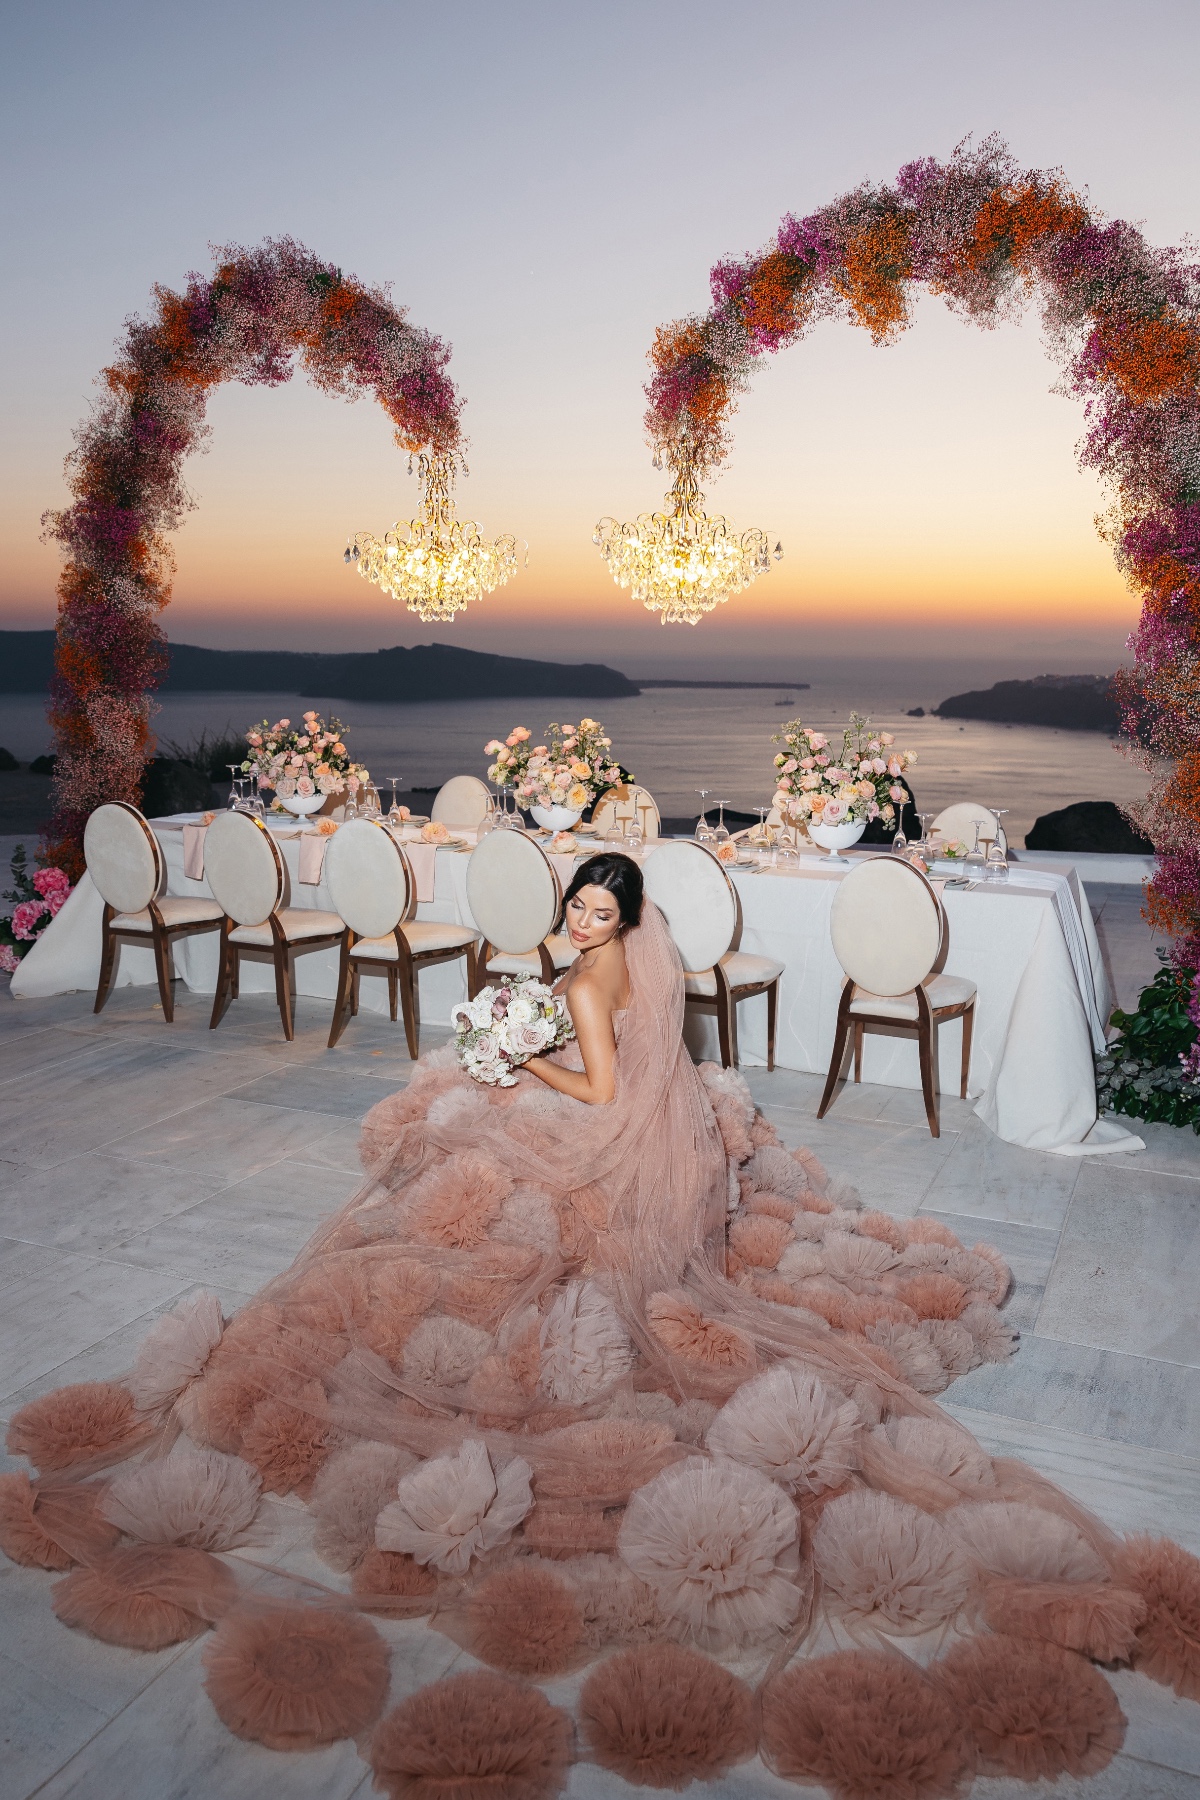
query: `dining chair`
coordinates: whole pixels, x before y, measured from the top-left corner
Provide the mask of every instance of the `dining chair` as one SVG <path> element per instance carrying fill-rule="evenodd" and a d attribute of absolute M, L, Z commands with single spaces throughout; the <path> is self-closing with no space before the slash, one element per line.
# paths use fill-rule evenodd
<path fill-rule="evenodd" d="M 481 983 L 485 974 L 523 974 L 538 977 L 548 984 L 575 960 L 577 954 L 565 932 L 556 931 L 562 909 L 562 890 L 553 867 L 537 842 L 521 833 L 506 831 L 485 835 L 469 858 L 466 875 L 467 900 L 472 917 L 483 938 L 476 955 Z"/>
<path fill-rule="evenodd" d="M 345 923 L 336 912 L 282 905 L 286 889 L 286 872 L 278 846 L 262 821 L 246 813 L 221 812 L 209 828 L 205 840 L 205 877 L 225 916 L 219 970 L 210 1028 L 217 1027 L 231 998 L 238 998 L 240 965 L 242 954 L 268 952 L 274 964 L 276 995 L 286 1040 L 294 1038 L 294 958 L 297 954 L 341 945 L 346 933 Z"/>
<path fill-rule="evenodd" d="M 661 816 L 658 806 L 649 790 L 637 784 L 616 784 L 599 797 L 593 812 L 591 826 L 596 833 L 603 835 L 616 819 L 624 821 L 630 818 L 644 824 L 645 841 L 657 840 L 661 832 Z"/>
<path fill-rule="evenodd" d="M 855 865 L 841 882 L 831 904 L 830 923 L 832 948 L 845 974 L 828 1077 L 817 1116 L 824 1117 L 838 1081 L 848 1040 L 853 1032 L 855 1082 L 861 1081 L 863 1037 L 866 1030 L 917 1036 L 922 1090 L 931 1135 L 940 1136 L 934 1068 L 936 1027 L 955 1018 L 962 1018 L 961 1097 L 966 1098 L 977 986 L 966 978 L 933 972 L 940 958 L 946 921 L 938 897 L 923 873 L 905 860 L 876 856 Z"/>
<path fill-rule="evenodd" d="M 432 821 L 469 829 L 477 828 L 487 813 L 491 804 L 491 793 L 486 783 L 474 775 L 460 775 L 452 778 L 442 785 L 432 803 L 430 817 Z"/>
<path fill-rule="evenodd" d="M 455 924 L 416 920 L 416 884 L 406 852 L 382 821 L 357 820 L 341 826 L 327 848 L 322 875 L 338 914 L 345 922 L 334 1011 L 328 1043 L 330 1049 L 337 1043 L 349 1018 L 358 1014 L 361 972 L 387 974 L 391 1020 L 396 1021 L 399 996 L 410 1058 L 418 1059 L 420 1030 L 419 971 L 423 968 L 465 957 L 468 997 L 474 997 L 478 984 L 475 951 L 479 932 Z"/>
<path fill-rule="evenodd" d="M 996 815 L 982 804 L 973 802 L 959 802 L 946 807 L 933 819 L 931 829 L 939 832 L 947 840 L 963 839 L 970 848 L 974 842 L 974 829 L 977 824 L 986 836 L 996 836 L 998 825 Z M 1000 824 L 998 841 L 1007 854 L 1007 837 Z"/>
<path fill-rule="evenodd" d="M 685 1008 L 716 1015 L 722 1066 L 738 1065 L 737 1008 L 743 1001 L 765 993 L 767 1002 L 767 1069 L 774 1070 L 778 990 L 784 964 L 730 947 L 740 935 L 741 914 L 737 893 L 725 869 L 706 848 L 691 841 L 662 841 L 647 858 L 643 868 L 646 893 L 664 914 L 684 966 Z"/>
<path fill-rule="evenodd" d="M 208 898 L 164 895 L 165 861 L 160 844 L 141 812 L 129 803 L 113 802 L 100 805 L 87 820 L 84 833 L 84 852 L 88 874 L 103 900 L 101 960 L 94 1012 L 99 1014 L 109 995 L 121 938 L 153 946 L 161 1005 L 165 1021 L 173 1021 L 173 945 L 179 938 L 220 929 L 224 915 L 219 902 Z"/>

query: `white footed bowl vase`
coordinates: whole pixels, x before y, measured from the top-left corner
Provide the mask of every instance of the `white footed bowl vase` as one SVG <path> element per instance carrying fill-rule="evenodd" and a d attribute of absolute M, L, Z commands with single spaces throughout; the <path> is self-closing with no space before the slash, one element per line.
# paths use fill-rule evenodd
<path fill-rule="evenodd" d="M 580 819 L 582 809 L 573 809 L 557 805 L 551 807 L 531 806 L 529 810 L 534 820 L 546 830 L 557 831 L 570 829 Z"/>
<path fill-rule="evenodd" d="M 822 825 L 809 821 L 807 825 L 808 834 L 813 841 L 830 852 L 830 861 L 845 861 L 838 853 L 851 846 L 860 839 L 866 828 L 866 820 L 860 819 L 832 825 Z"/>
<path fill-rule="evenodd" d="M 318 811 L 324 806 L 327 796 L 319 791 L 313 795 L 306 797 L 294 796 L 287 798 L 280 798 L 280 804 L 303 824 L 307 823 L 308 816 Z"/>

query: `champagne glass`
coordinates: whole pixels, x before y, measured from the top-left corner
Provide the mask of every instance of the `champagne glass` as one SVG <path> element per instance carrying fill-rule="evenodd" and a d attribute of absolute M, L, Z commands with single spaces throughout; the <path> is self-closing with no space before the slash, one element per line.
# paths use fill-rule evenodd
<path fill-rule="evenodd" d="M 391 803 L 388 813 L 388 820 L 391 825 L 398 829 L 404 824 L 397 793 L 397 787 L 401 777 L 388 778 L 392 789 Z"/>
<path fill-rule="evenodd" d="M 695 790 L 701 799 L 702 804 L 695 831 L 695 838 L 698 843 L 705 844 L 712 844 L 715 840 L 714 831 L 707 821 L 706 812 L 706 800 L 712 789 Z"/>
<path fill-rule="evenodd" d="M 713 830 L 713 841 L 718 846 L 729 841 L 731 834 L 725 825 L 723 815 L 725 805 L 729 804 L 728 800 L 721 800 L 717 802 L 719 809 L 719 820 L 717 825 Z"/>
<path fill-rule="evenodd" d="M 980 824 L 976 819 L 973 823 L 973 843 L 967 854 L 966 861 L 976 865 L 983 863 L 984 855 L 980 842 Z"/>

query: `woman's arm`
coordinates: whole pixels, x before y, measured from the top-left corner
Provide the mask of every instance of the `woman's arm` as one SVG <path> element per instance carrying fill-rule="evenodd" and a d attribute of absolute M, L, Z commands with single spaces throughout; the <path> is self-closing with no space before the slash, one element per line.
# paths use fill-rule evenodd
<path fill-rule="evenodd" d="M 611 1009 L 606 996 L 588 981 L 575 979 L 569 992 L 568 1005 L 584 1064 L 584 1072 L 567 1069 L 546 1057 L 532 1058 L 522 1066 L 556 1090 L 588 1104 L 601 1105 L 611 1103 L 615 1096 L 615 1059 L 616 1045 Z"/>

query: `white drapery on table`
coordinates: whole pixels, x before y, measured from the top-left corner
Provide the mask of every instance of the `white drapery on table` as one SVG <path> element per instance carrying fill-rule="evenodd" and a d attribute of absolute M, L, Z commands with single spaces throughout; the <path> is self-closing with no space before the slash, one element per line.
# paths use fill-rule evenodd
<path fill-rule="evenodd" d="M 1027 1147 L 1073 1154 L 1140 1147 L 1140 1140 L 1096 1118 L 1092 1049 L 1101 1045 L 1111 1001 L 1091 914 L 1079 879 L 1038 869 L 1022 860 L 1005 883 L 982 883 L 971 891 L 950 888 L 942 894 L 949 927 L 945 971 L 974 980 L 978 990 L 970 1089 L 976 1112 L 1001 1138 Z M 845 868 L 807 857 L 797 873 L 730 869 L 743 910 L 740 949 L 783 962 L 775 1060 L 782 1067 L 824 1074 L 828 1066 L 843 976 L 830 944 L 828 909 Z M 102 901 L 86 875 L 12 980 L 14 996 L 29 997 L 94 988 L 98 979 Z M 473 926 L 466 896 L 467 852 L 442 848 L 436 852 L 434 898 L 419 904 L 417 918 Z M 916 1040 L 870 1033 L 864 1044 L 864 1080 L 906 1088 L 920 1088 Z M 465 997 L 465 965 L 460 961 L 429 967 L 420 974 L 422 1015 L 431 1022 L 448 1023 L 451 1008 Z M 190 990 L 211 993 L 216 988 L 217 933 L 180 940 L 173 949 L 177 971 Z M 182 820 L 151 821 L 165 852 L 169 894 L 207 896 L 208 887 L 185 876 Z M 300 833 L 275 832 L 289 877 L 285 904 L 333 910 L 328 889 L 300 881 Z M 296 958 L 297 991 L 332 1001 L 336 990 L 337 953 L 319 950 Z M 766 1001 L 760 996 L 738 1009 L 742 1063 L 766 1063 Z M 151 949 L 122 943 L 116 984 L 153 984 L 156 976 Z M 955 1020 L 938 1032 L 946 1092 L 956 1093 L 962 1026 Z M 717 1057 L 715 1020 L 692 1014 L 686 1031 L 694 1054 Z M 274 992 L 273 968 L 247 959 L 243 962 L 242 992 Z M 386 981 L 363 971 L 361 1005 L 368 1010 L 387 1011 Z M 564 887 L 569 879 L 571 859 L 555 857 Z"/>

